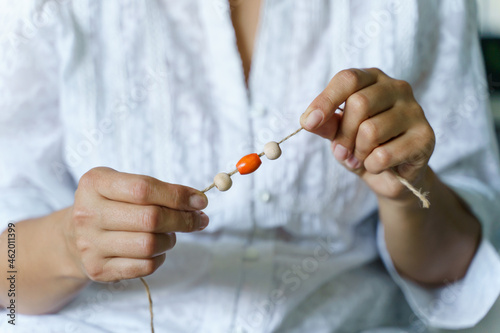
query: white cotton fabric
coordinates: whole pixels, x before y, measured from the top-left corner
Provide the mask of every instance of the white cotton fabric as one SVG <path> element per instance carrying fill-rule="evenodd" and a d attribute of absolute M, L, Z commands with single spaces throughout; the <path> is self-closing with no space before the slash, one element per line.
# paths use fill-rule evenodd
<path fill-rule="evenodd" d="M 276 161 L 264 160 L 259 171 L 249 176 L 235 176 L 233 188 L 227 193 L 209 192 L 210 226 L 202 233 L 178 235 L 178 242 L 161 269 L 147 279 L 152 288 L 157 331 L 174 332 L 354 332 L 392 326 L 395 331 L 422 331 L 424 325 L 446 328 L 469 328 L 482 319 L 500 292 L 500 264 L 497 251 L 500 187 L 498 156 L 487 108 L 487 93 L 477 35 L 474 4 L 465 0 L 422 1 L 264 0 L 248 90 L 245 83 L 226 0 L 79 0 L 46 0 L 28 1 L 0 0 L 0 231 L 10 222 L 43 215 L 71 205 L 79 178 L 92 167 L 107 166 L 125 172 L 151 175 L 165 181 L 204 189 L 219 171 L 230 171 L 241 156 L 261 150 L 266 142 L 280 139 L 297 129 L 300 115 L 336 72 L 349 67 L 379 67 L 389 75 L 409 81 L 436 134 L 437 144 L 430 165 L 465 201 L 483 224 L 483 239 L 465 279 L 445 287 L 456 296 L 443 300 L 443 291 L 420 288 L 396 274 L 383 242 L 383 228 L 376 238 L 376 197 L 362 181 L 335 161 L 325 140 L 303 131 L 282 145 L 283 155 Z M 9 326 L 2 311 L 1 332 L 148 332 L 149 316 L 146 295 L 138 279 L 110 284 L 93 284 L 56 315 L 19 316 L 16 328 Z M 379 251 L 389 274 L 379 262 Z"/>

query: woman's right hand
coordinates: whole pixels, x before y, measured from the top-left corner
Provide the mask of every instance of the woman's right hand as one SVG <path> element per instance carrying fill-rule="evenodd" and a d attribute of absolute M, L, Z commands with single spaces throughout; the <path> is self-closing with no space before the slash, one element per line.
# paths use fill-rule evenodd
<path fill-rule="evenodd" d="M 151 177 L 118 172 L 109 168 L 98 167 L 91 170 L 82 176 L 75 194 L 75 200 L 65 227 L 65 236 L 68 248 L 72 254 L 73 260 L 82 273 L 82 277 L 97 281 L 105 282 L 142 277 L 153 273 L 165 260 L 166 252 L 176 244 L 175 232 L 192 232 L 202 230 L 208 225 L 209 217 L 199 210 L 207 207 L 208 201 L 205 195 L 199 191 L 188 187 L 166 183 Z"/>

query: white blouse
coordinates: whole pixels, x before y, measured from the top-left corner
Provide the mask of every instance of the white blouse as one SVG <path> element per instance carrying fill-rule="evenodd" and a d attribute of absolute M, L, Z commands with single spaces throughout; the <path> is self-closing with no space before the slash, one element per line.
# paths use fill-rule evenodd
<path fill-rule="evenodd" d="M 487 313 L 500 292 L 500 259 L 490 240 L 498 241 L 500 175 L 497 150 L 487 107 L 487 92 L 477 35 L 474 4 L 466 0 L 421 1 L 413 0 L 374 1 L 350 0 L 264 0 L 248 88 L 245 81 L 226 0 L 40 0 L 24 1 L 0 0 L 0 232 L 9 222 L 44 215 L 72 204 L 77 182 L 87 170 L 100 165 L 204 189 L 218 172 L 232 170 L 240 156 L 260 151 L 266 142 L 283 138 L 299 127 L 299 116 L 338 70 L 351 67 L 379 67 L 389 75 L 409 81 L 437 136 L 437 146 L 429 165 L 464 199 L 483 224 L 483 239 L 465 279 L 434 290 L 422 288 L 402 278 L 396 273 L 384 244 L 382 226 L 377 227 L 377 200 L 368 187 L 334 160 L 327 141 L 303 131 L 282 145 L 283 156 L 275 161 L 266 161 L 254 175 L 233 177 L 234 184 L 229 192 L 210 191 L 207 212 L 211 219 L 208 229 L 194 234 L 179 234 L 176 247 L 167 253 L 166 263 L 147 280 L 152 287 L 157 331 L 169 332 L 354 332 L 387 326 L 415 329 L 427 325 L 446 328 L 462 328 L 474 325 Z M 0 309 L 1 332 L 148 332 L 149 316 L 146 295 L 139 280 L 126 280 L 111 284 L 93 283 L 56 315 L 18 316 L 16 328 L 9 325 Z"/>

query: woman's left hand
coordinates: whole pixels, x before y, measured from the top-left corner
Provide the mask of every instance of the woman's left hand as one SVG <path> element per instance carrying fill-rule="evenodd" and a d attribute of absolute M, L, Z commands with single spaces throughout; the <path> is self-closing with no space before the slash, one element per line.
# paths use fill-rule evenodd
<path fill-rule="evenodd" d="M 413 195 L 387 170 L 393 168 L 403 177 L 418 187 L 422 186 L 428 163 L 435 145 L 435 135 L 426 118 L 422 109 L 415 99 L 409 83 L 391 78 L 377 68 L 369 69 L 353 69 L 343 70 L 334 76 L 327 87 L 310 105 L 301 118 L 301 125 L 307 130 L 332 141 L 332 150 L 335 158 L 347 168 L 360 176 L 377 195 L 378 197 L 405 201 Z M 344 112 L 335 112 L 345 100 Z"/>

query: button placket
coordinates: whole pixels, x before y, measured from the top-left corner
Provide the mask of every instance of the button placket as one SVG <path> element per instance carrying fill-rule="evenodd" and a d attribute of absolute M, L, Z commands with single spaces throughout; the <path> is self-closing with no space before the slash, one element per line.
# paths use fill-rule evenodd
<path fill-rule="evenodd" d="M 270 309 L 271 311 L 263 313 L 262 304 L 267 304 L 269 293 L 272 288 L 273 282 L 273 264 L 274 240 L 269 240 L 255 239 L 253 243 L 244 250 L 243 261 L 243 282 L 241 286 L 237 308 L 236 319 L 234 329 L 235 331 L 240 330 L 240 332 L 260 332 L 265 328 L 275 309 Z"/>

